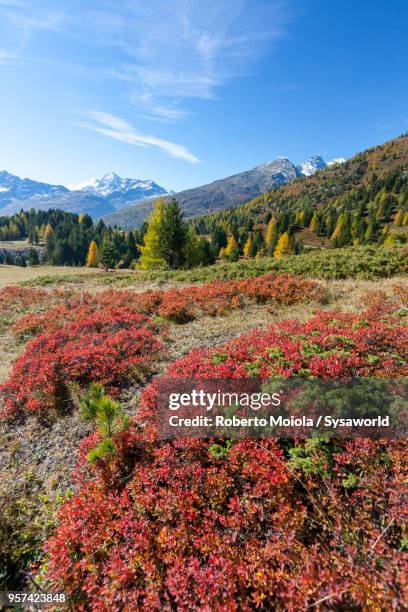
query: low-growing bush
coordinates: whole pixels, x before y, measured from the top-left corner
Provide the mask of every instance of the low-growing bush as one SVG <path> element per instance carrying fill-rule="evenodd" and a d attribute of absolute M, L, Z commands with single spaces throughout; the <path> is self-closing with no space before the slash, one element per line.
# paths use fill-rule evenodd
<path fill-rule="evenodd" d="M 132 314 L 125 310 L 114 309 L 98 312 L 79 321 L 67 324 L 59 330 L 42 334 L 27 344 L 24 354 L 16 361 L 9 379 L 0 389 L 7 412 L 13 414 L 22 409 L 33 411 L 46 411 L 51 409 L 62 411 L 69 407 L 70 401 L 68 390 L 69 383 L 75 382 L 81 385 L 86 385 L 93 381 L 97 381 L 105 385 L 112 393 L 116 393 L 125 385 L 143 375 L 155 352 L 161 349 L 162 345 L 157 336 L 158 328 L 144 315 Z"/>
<path fill-rule="evenodd" d="M 61 508 L 57 533 L 47 542 L 49 585 L 69 592 L 77 609 L 222 610 L 302 610 L 310 608 L 349 610 L 402 609 L 407 599 L 407 556 L 404 550 L 404 522 L 408 509 L 404 477 L 408 464 L 406 442 L 358 440 L 308 442 L 269 439 L 232 441 L 193 439 L 156 443 L 155 432 L 159 382 L 155 380 L 142 393 L 139 412 L 129 429 L 113 437 L 115 453 L 85 467 L 87 455 L 99 440 L 93 435 L 82 444 L 77 474 L 78 494 Z M 256 365 L 256 375 L 266 379 L 273 374 L 299 374 L 333 378 L 341 376 L 407 376 L 408 329 L 395 314 L 395 304 L 388 302 L 356 315 L 333 312 L 319 313 L 308 322 L 284 321 L 246 335 L 212 350 L 196 350 L 172 364 L 166 376 L 180 379 L 250 377 Z"/>
<path fill-rule="evenodd" d="M 0 312 L 3 313 L 11 308 L 15 308 L 19 310 L 22 310 L 34 304 L 43 303 L 47 298 L 49 294 L 43 290 L 32 288 L 27 288 L 16 286 L 7 286 L 0 290 Z"/>
<path fill-rule="evenodd" d="M 369 246 L 316 250 L 305 252 L 299 255 L 284 256 L 279 258 L 265 257 L 254 259 L 242 259 L 238 262 L 220 263 L 211 266 L 189 270 L 163 271 L 144 271 L 98 275 L 98 282 L 111 286 L 129 286 L 148 281 L 174 281 L 188 283 L 204 283 L 216 280 L 230 280 L 260 276 L 270 272 L 297 274 L 324 279 L 343 279 L 348 278 L 371 279 L 394 276 L 408 271 L 408 251 L 406 246 L 393 245 L 388 247 L 373 245 Z M 60 283 L 59 277 L 44 276 L 24 283 L 33 286 L 46 286 Z M 83 283 L 85 278 L 83 275 L 73 275 L 68 282 Z"/>
<path fill-rule="evenodd" d="M 79 321 L 94 312 L 99 312 L 105 309 L 120 308 L 129 312 L 160 316 L 178 324 L 182 324 L 204 315 L 221 315 L 243 307 L 246 299 L 248 303 L 255 302 L 265 303 L 274 301 L 280 304 L 288 305 L 303 301 L 324 301 L 326 297 L 325 290 L 314 281 L 286 274 L 278 275 L 269 274 L 263 277 L 238 281 L 223 282 L 217 281 L 205 285 L 185 287 L 163 291 L 149 291 L 138 293 L 127 291 L 108 290 L 97 294 L 81 293 L 68 298 L 63 294 L 57 300 L 58 304 L 54 308 L 44 312 L 28 314 L 17 321 L 12 329 L 17 336 L 24 337 L 47 331 L 57 331 L 64 323 Z"/>

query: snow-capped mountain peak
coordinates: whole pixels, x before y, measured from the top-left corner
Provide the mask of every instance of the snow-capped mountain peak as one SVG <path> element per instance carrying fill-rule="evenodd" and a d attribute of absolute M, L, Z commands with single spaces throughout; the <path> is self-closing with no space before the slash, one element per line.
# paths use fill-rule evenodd
<path fill-rule="evenodd" d="M 98 179 L 97 179 L 93 177 L 88 180 L 82 181 L 81 183 L 75 184 L 68 184 L 67 187 L 70 191 L 83 191 L 87 189 L 88 188 L 96 188 L 97 186 Z"/>
<path fill-rule="evenodd" d="M 327 165 L 323 158 L 319 155 L 313 155 L 307 160 L 298 166 L 298 169 L 303 176 L 310 176 L 319 170 L 326 168 Z"/>
<path fill-rule="evenodd" d="M 67 188 L 61 185 L 54 185 L 33 180 L 26 178 L 22 178 L 6 171 L 0 171 L 0 208 L 15 200 L 21 200 L 33 197 L 46 197 L 67 192 Z"/>
<path fill-rule="evenodd" d="M 123 178 L 111 170 L 99 179 L 93 178 L 77 185 L 69 185 L 70 191 L 81 191 L 102 197 L 108 197 L 114 194 L 123 194 L 131 190 L 131 194 L 134 199 L 148 197 L 152 197 L 171 194 L 172 192 L 160 186 L 152 180 L 146 180 L 127 178 Z"/>
<path fill-rule="evenodd" d="M 119 209 L 127 207 L 141 199 L 170 195 L 174 193 L 162 187 L 153 181 L 127 178 L 122 178 L 114 172 L 109 172 L 99 179 L 93 178 L 79 184 L 66 186 L 60 185 L 54 185 L 19 177 L 6 171 L 0 171 L 0 213 L 4 215 L 16 212 L 25 206 L 27 208 L 46 209 L 53 207 L 73 212 L 89 212 L 96 218 Z"/>

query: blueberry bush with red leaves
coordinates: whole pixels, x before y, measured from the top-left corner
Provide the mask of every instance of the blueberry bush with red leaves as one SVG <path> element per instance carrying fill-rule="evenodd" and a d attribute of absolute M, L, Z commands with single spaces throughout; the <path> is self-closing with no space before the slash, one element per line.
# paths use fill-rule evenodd
<path fill-rule="evenodd" d="M 30 306 L 43 303 L 49 299 L 49 293 L 41 289 L 29 288 L 14 286 L 7 286 L 0 290 L 0 313 L 2 314 L 11 308 L 21 310 Z"/>
<path fill-rule="evenodd" d="M 158 337 L 159 328 L 145 315 L 129 313 L 125 308 L 100 311 L 78 321 L 66 324 L 60 330 L 42 334 L 28 343 L 23 354 L 15 363 L 9 380 L 0 388 L 5 404 L 5 414 L 15 415 L 24 410 L 45 412 L 51 409 L 60 413 L 68 408 L 69 401 L 68 384 L 75 383 L 84 386 L 93 381 L 97 381 L 105 385 L 112 394 L 117 394 L 124 385 L 138 378 L 148 367 L 154 354 L 162 348 L 162 344 Z"/>
<path fill-rule="evenodd" d="M 326 300 L 326 293 L 318 282 L 287 274 L 277 275 L 270 274 L 265 276 L 251 279 L 225 282 L 219 281 L 200 286 L 192 286 L 164 291 L 147 291 L 139 293 L 123 290 L 109 290 L 96 294 L 84 293 L 68 297 L 63 294 L 54 308 L 46 312 L 26 315 L 18 320 L 13 328 L 14 333 L 22 338 L 44 332 L 56 331 L 60 328 L 61 322 L 78 321 L 95 312 L 108 308 L 121 307 L 132 313 L 139 313 L 149 315 L 158 315 L 176 323 L 182 323 L 207 315 L 213 316 L 222 315 L 244 306 L 246 299 L 248 303 L 267 303 L 274 302 L 289 305 L 299 302 L 322 301 Z"/>
<path fill-rule="evenodd" d="M 301 610 L 308 609 L 361 611 L 403 609 L 408 600 L 407 476 L 408 458 L 406 441 L 356 439 L 352 441 L 319 439 L 283 441 L 268 439 L 235 441 L 192 439 L 158 442 L 155 433 L 159 381 L 155 380 L 142 392 L 139 411 L 128 429 L 114 437 L 116 452 L 111 458 L 89 465 L 85 456 L 98 441 L 97 433 L 82 442 L 76 474 L 77 494 L 61 508 L 56 534 L 47 542 L 48 578 L 53 588 L 67 590 L 77 610 Z M 408 376 L 408 327 L 396 304 L 375 299 L 371 307 L 358 315 L 323 311 L 306 323 L 286 321 L 271 325 L 267 330 L 251 332 L 223 346 L 208 350 L 196 350 L 172 364 L 166 375 L 175 378 L 268 377 L 274 374 L 289 376 L 296 374 L 333 378 L 348 376 Z"/>
<path fill-rule="evenodd" d="M 132 376 L 136 368 L 143 369 L 149 362 L 153 353 L 161 347 L 158 337 L 159 328 L 145 317 L 154 315 L 175 323 L 181 324 L 204 315 L 221 315 L 244 306 L 245 300 L 262 303 L 275 301 L 282 304 L 292 304 L 302 300 L 325 300 L 325 292 L 317 282 L 285 274 L 280 276 L 271 275 L 242 281 L 222 282 L 165 291 L 148 291 L 140 293 L 110 290 L 95 294 L 86 293 L 74 294 L 68 291 L 58 291 L 51 294 L 41 290 L 25 288 L 4 292 L 9 304 L 35 305 L 39 300 L 43 305 L 47 300 L 54 304 L 49 310 L 42 308 L 18 318 L 11 329 L 20 340 L 33 339 L 26 345 L 24 353 L 15 364 L 9 380 L 0 387 L 0 394 L 5 405 L 3 412 L 10 415 L 17 414 L 21 409 L 45 412 L 50 409 L 61 411 L 69 402 L 68 384 L 74 382 L 82 386 L 94 381 L 101 382 L 112 392 L 118 392 Z"/>
<path fill-rule="evenodd" d="M 305 323 L 293 319 L 271 325 L 266 331 L 254 330 L 217 349 L 197 349 L 171 366 L 168 371 L 168 377 L 176 376 L 177 371 L 183 372 L 185 378 L 242 378 L 255 375 L 262 377 L 303 375 L 324 378 L 344 378 L 358 376 L 408 376 L 408 338 L 406 318 L 395 305 L 381 301 L 359 314 L 326 311 L 322 311 Z"/>

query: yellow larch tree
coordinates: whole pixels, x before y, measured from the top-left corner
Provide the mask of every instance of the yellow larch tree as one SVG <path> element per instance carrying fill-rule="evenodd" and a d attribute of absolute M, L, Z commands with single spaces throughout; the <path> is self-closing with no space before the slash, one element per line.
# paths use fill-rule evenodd
<path fill-rule="evenodd" d="M 44 235 L 45 239 L 46 239 L 54 233 L 54 231 L 51 225 L 49 224 L 48 223 L 45 229 Z"/>
<path fill-rule="evenodd" d="M 399 226 L 401 226 L 403 222 L 404 215 L 404 211 L 402 209 L 398 209 L 395 216 L 394 221 L 395 224 Z"/>
<path fill-rule="evenodd" d="M 318 220 L 319 222 L 318 216 L 316 212 L 315 211 L 309 225 L 309 228 L 312 232 L 317 233 L 318 225 Z"/>
<path fill-rule="evenodd" d="M 165 268 L 165 262 L 161 254 L 161 245 L 163 222 L 165 206 L 165 202 L 163 198 L 159 198 L 156 202 L 153 210 L 148 219 L 148 225 L 146 233 L 144 237 L 144 243 L 140 248 L 141 252 L 141 256 L 139 260 L 139 267 L 145 270 Z"/>
<path fill-rule="evenodd" d="M 245 257 L 249 257 L 249 255 L 252 245 L 252 238 L 253 237 L 249 236 L 244 245 L 243 250 L 243 254 Z"/>
<path fill-rule="evenodd" d="M 292 241 L 287 231 L 280 236 L 280 237 L 277 243 L 274 253 L 274 257 L 279 257 L 283 255 L 290 255 L 293 251 L 293 246 Z"/>
<path fill-rule="evenodd" d="M 98 267 L 100 260 L 99 249 L 97 243 L 93 240 L 92 240 L 89 247 L 86 262 L 87 267 Z"/>
<path fill-rule="evenodd" d="M 273 240 L 276 233 L 276 224 L 277 222 L 275 217 L 272 217 L 268 223 L 264 238 L 265 242 L 266 245 L 269 246 Z"/>

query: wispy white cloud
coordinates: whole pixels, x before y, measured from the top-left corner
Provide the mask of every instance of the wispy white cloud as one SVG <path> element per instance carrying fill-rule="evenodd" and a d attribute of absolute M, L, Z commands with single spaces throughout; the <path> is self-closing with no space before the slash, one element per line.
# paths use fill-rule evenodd
<path fill-rule="evenodd" d="M 39 64 L 46 65 L 48 62 L 31 57 L 25 57 L 25 56 L 10 52 L 4 49 L 0 49 L 0 64 L 14 64 L 18 63 L 23 64 Z"/>
<path fill-rule="evenodd" d="M 17 55 L 18 59 L 31 60 L 30 54 L 25 53 L 25 47 L 36 32 L 45 31 L 51 31 L 60 32 L 66 20 L 66 16 L 61 8 L 57 8 L 51 4 L 48 0 L 37 0 L 35 3 L 28 0 L 0 0 L 0 36 L 4 46 L 7 46 L 10 55 Z"/>
<path fill-rule="evenodd" d="M 181 107 L 179 101 L 169 101 L 165 106 L 156 100 L 155 96 L 150 93 L 146 92 L 145 93 L 135 94 L 131 94 L 129 98 L 132 104 L 139 109 L 141 116 L 146 117 L 152 120 L 169 123 L 182 121 L 181 120 L 192 114 Z"/>
<path fill-rule="evenodd" d="M 21 58 L 18 56 L 3 49 L 0 49 L 0 63 L 3 63 L 15 61 L 20 61 Z"/>
<path fill-rule="evenodd" d="M 200 0 L 179 0 L 173 3 L 166 0 L 123 0 L 119 6 L 116 0 L 96 1 L 85 22 L 93 24 L 93 36 L 102 44 L 114 45 L 120 52 L 120 57 L 109 69 L 110 74 L 128 83 L 132 102 L 144 113 L 155 119 L 169 121 L 178 121 L 187 115 L 182 103 L 188 98 L 215 99 L 219 94 L 219 88 L 228 81 L 251 72 L 255 64 L 283 34 L 283 29 L 287 14 L 283 0 L 218 0 L 214 2 L 204 2 Z"/>
<path fill-rule="evenodd" d="M 196 164 L 200 160 L 191 152 L 185 146 L 150 135 L 144 135 L 139 133 L 126 121 L 108 113 L 92 111 L 87 113 L 88 121 L 77 123 L 81 127 L 86 128 L 118 141 L 137 146 L 147 148 L 153 147 L 165 152 L 169 156 Z"/>
<path fill-rule="evenodd" d="M 217 0 L 213 2 L 197 0 L 68 0 L 57 4 L 54 0 L 0 0 L 0 37 L 3 50 L 0 54 L 0 63 L 15 61 L 41 61 L 60 66 L 67 75 L 88 73 L 90 82 L 101 84 L 105 80 L 111 91 L 119 92 L 132 104 L 133 115 L 161 122 L 179 122 L 196 112 L 188 100 L 214 100 L 221 96 L 221 87 L 234 79 L 252 73 L 256 64 L 284 34 L 284 27 L 287 19 L 286 0 Z M 196 163 L 199 159 L 184 146 L 153 136 L 140 134 L 129 124 L 113 124 L 122 120 L 112 115 L 95 115 L 84 126 L 112 138 L 138 146 L 155 147 L 174 157 Z M 46 34 L 55 45 L 56 53 L 47 55 L 43 50 L 49 47 L 41 43 Z"/>

